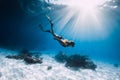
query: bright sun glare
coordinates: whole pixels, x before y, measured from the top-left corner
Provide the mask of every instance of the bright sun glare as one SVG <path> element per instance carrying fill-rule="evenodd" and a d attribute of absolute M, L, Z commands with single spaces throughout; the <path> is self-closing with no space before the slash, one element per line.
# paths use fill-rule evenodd
<path fill-rule="evenodd" d="M 90 39 L 94 39 L 105 38 L 107 34 L 107 32 L 103 25 L 102 20 L 103 19 L 101 15 L 103 14 L 100 9 L 99 6 L 100 5 L 104 3 L 106 1 L 104 0 L 64 0 L 63 2 L 65 3 L 62 3 L 68 6 L 66 9 L 63 9 L 57 12 L 56 13 L 60 14 L 58 18 L 55 19 L 55 21 L 59 23 L 55 24 L 60 27 L 57 28 L 57 32 L 61 33 L 60 34 L 65 32 L 66 34 L 63 35 L 69 34 L 71 37 L 71 34 L 74 38 L 74 39 L 78 38 L 82 40 L 87 39 L 85 40 Z"/>
<path fill-rule="evenodd" d="M 87 11 L 94 9 L 98 6 L 104 3 L 105 0 L 66 0 L 65 3 L 66 4 L 77 9 L 84 10 L 89 10 Z"/>
<path fill-rule="evenodd" d="M 97 0 L 70 0 L 68 4 L 69 5 L 75 8 L 78 8 L 84 10 L 89 10 L 93 9 L 99 5 L 101 3 Z"/>

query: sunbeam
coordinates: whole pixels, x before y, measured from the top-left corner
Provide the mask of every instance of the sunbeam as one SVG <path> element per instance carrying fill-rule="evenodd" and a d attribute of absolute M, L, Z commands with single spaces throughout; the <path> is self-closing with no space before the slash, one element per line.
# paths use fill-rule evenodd
<path fill-rule="evenodd" d="M 105 3 L 106 0 L 90 0 L 92 1 L 88 0 L 65 0 L 67 1 L 63 1 L 64 3 L 62 4 L 68 6 L 61 10 L 58 10 L 54 12 L 57 15 L 54 15 L 54 22 L 56 27 L 55 28 L 57 33 L 59 33 L 59 34 L 64 36 L 68 36 L 73 39 L 82 40 L 96 40 L 103 39 L 107 38 L 108 33 L 108 29 L 107 31 L 106 26 L 103 21 L 104 21 L 104 16 L 101 16 L 105 14 L 101 9 L 100 6 Z M 53 17 L 53 14 L 52 15 Z"/>

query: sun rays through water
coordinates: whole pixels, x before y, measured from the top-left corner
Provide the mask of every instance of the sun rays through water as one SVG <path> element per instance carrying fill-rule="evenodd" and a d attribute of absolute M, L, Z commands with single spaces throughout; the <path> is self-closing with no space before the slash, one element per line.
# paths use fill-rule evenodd
<path fill-rule="evenodd" d="M 107 38 L 107 37 L 109 33 L 110 29 L 106 29 L 108 28 L 105 26 L 109 26 L 104 22 L 105 21 L 103 20 L 108 18 L 104 16 L 107 14 L 102 10 L 100 6 L 105 3 L 106 0 L 90 0 L 92 1 L 88 0 L 67 0 L 62 2 L 65 2 L 62 4 L 66 5 L 66 7 L 61 9 L 55 10 L 52 12 L 51 11 L 50 17 L 51 15 L 54 23 L 54 24 L 56 32 L 61 35 L 66 36 L 74 40 L 98 40 Z"/>

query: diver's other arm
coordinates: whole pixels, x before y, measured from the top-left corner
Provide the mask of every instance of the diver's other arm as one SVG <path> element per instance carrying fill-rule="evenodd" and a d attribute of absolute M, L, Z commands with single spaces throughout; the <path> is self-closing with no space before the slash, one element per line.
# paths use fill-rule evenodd
<path fill-rule="evenodd" d="M 51 33 L 51 31 L 49 30 L 44 30 L 41 24 L 40 23 L 38 27 L 44 32 L 48 32 Z"/>

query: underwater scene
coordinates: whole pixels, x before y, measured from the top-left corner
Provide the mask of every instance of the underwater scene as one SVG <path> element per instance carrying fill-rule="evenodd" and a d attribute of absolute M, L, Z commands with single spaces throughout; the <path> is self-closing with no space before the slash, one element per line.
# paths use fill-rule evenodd
<path fill-rule="evenodd" d="M 0 0 L 0 80 L 120 80 L 120 0 Z"/>

